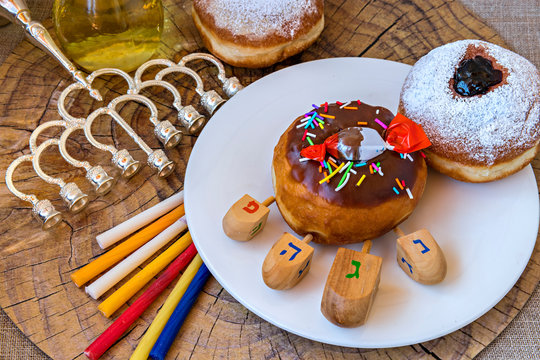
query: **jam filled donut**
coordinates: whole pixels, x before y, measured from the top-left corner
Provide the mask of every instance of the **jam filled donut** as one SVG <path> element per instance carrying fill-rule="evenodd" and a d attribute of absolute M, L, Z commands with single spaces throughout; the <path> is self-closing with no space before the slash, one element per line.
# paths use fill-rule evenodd
<path fill-rule="evenodd" d="M 324 104 L 297 118 L 282 135 L 274 151 L 272 166 L 272 178 L 277 205 L 284 219 L 295 232 L 301 235 L 312 234 L 315 242 L 326 244 L 343 244 L 359 242 L 377 237 L 389 231 L 409 216 L 420 199 L 426 182 L 427 168 L 423 157 L 418 150 L 430 145 L 421 128 L 401 115 L 395 117 L 389 110 L 355 101 L 348 104 Z"/>
<path fill-rule="evenodd" d="M 255 68 L 266 67 L 283 60 L 302 51 L 311 45 L 318 37 L 322 31 L 324 26 L 323 0 L 193 0 L 192 15 L 195 24 L 208 50 L 224 61 L 234 66 Z"/>
<path fill-rule="evenodd" d="M 534 65 L 519 55 L 493 44 L 476 40 L 462 40 L 436 48 L 423 57 L 413 66 L 404 83 L 401 93 L 399 111 L 422 126 L 433 145 L 426 152 L 428 164 L 440 172 L 459 180 L 471 182 L 487 182 L 502 178 L 518 171 L 524 167 L 534 158 L 540 147 L 540 75 Z"/>

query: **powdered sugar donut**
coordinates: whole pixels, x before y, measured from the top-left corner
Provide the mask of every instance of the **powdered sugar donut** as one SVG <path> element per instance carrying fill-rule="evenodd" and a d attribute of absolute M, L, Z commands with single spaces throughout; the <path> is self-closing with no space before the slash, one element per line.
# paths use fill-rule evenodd
<path fill-rule="evenodd" d="M 312 44 L 317 38 L 324 28 L 323 0 L 193 0 L 192 16 L 207 48 L 215 55 L 230 65 L 255 68 L 268 66 L 285 59 L 300 52 Z"/>
<path fill-rule="evenodd" d="M 421 125 L 433 144 L 425 151 L 428 156 L 428 164 L 437 170 L 459 180 L 471 182 L 485 182 L 499 179 L 519 171 L 533 159 L 539 149 L 540 133 L 540 77 L 537 68 L 523 57 L 499 46 L 479 40 L 462 40 L 436 48 L 423 57 L 413 66 L 404 83 L 401 94 L 399 112 Z"/>

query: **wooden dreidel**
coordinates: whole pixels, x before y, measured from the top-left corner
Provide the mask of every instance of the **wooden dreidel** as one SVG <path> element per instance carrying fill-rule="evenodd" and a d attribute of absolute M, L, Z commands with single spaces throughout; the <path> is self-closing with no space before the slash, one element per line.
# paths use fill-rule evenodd
<path fill-rule="evenodd" d="M 407 235 L 397 227 L 393 230 L 399 237 L 396 244 L 397 248 L 397 261 L 402 270 L 410 277 L 417 282 L 428 285 L 437 284 L 443 280 L 447 271 L 447 266 L 444 254 L 428 230 L 424 229 L 419 230 Z"/>
<path fill-rule="evenodd" d="M 371 240 L 365 240 L 363 246 L 362 251 L 360 252 L 344 248 L 339 248 L 327 279 L 321 303 L 321 311 L 328 320 L 336 325 L 343 327 L 354 327 L 363 325 L 366 321 L 378 288 L 382 263 L 382 258 L 369 253 L 371 246 Z"/>
<path fill-rule="evenodd" d="M 309 270 L 314 250 L 308 243 L 314 238 L 310 233 L 302 241 L 290 234 L 285 232 L 281 238 L 274 244 L 268 253 L 263 263 L 262 270 L 263 279 L 266 285 L 273 289 L 280 290 L 289 289 L 293 287 L 306 275 Z"/>
<path fill-rule="evenodd" d="M 241 199 L 234 203 L 224 216 L 222 223 L 223 229 L 226 235 L 232 239 L 240 241 L 247 241 L 253 238 L 265 225 L 268 217 L 269 211 L 268 206 L 274 202 L 275 198 L 271 196 L 261 203 L 246 194 Z"/>

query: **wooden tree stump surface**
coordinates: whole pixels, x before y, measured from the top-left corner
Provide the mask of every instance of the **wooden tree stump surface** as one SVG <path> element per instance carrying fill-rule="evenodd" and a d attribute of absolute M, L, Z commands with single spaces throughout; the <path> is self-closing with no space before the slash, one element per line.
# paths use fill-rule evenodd
<path fill-rule="evenodd" d="M 95 241 L 95 236 L 165 198 L 182 188 L 185 169 L 195 137 L 186 135 L 181 144 L 166 154 L 177 164 L 176 172 L 165 180 L 160 180 L 148 166 L 129 181 L 120 181 L 110 194 L 93 200 L 85 211 L 77 215 L 67 214 L 58 194 L 58 188 L 47 184 L 37 177 L 29 164 L 20 167 L 15 178 L 20 189 L 53 200 L 53 204 L 64 213 L 64 222 L 52 231 L 42 231 L 31 215 L 30 205 L 13 196 L 8 190 L 3 179 L 9 163 L 20 155 L 29 153 L 28 142 L 30 134 L 39 124 L 58 119 L 57 102 L 61 91 L 72 82 L 70 76 L 49 56 L 26 41 L 19 45 L 0 68 L 0 179 L 0 305 L 23 332 L 48 355 L 55 359 L 85 358 L 82 351 L 112 323 L 98 312 L 97 303 L 71 282 L 69 274 L 103 253 Z M 251 313 L 236 301 L 213 279 L 208 282 L 173 345 L 169 358 L 300 359 L 364 359 L 473 358 L 495 338 L 519 312 L 537 285 L 540 277 L 540 246 L 538 240 L 532 258 L 517 284 L 494 308 L 473 323 L 444 337 L 416 345 L 390 349 L 366 350 L 331 346 L 302 338 L 275 327 Z M 399 0 L 327 0 L 325 6 L 326 28 L 315 44 L 299 55 L 266 69 L 256 70 L 227 67 L 228 76 L 235 75 L 245 86 L 269 73 L 297 63 L 329 57 L 362 56 L 387 59 L 412 64 L 431 49 L 449 42 L 466 38 L 478 38 L 508 47 L 496 33 L 457 1 Z M 159 56 L 175 60 L 190 52 L 206 51 L 190 17 L 191 3 L 166 1 L 166 26 Z M 102 358 L 128 358 L 169 292 L 167 290 Z M 106 118 L 99 118 L 94 127 L 97 139 L 129 150 L 137 159 L 145 161 L 144 154 L 123 131 Z M 82 170 L 70 168 L 54 149 L 43 155 L 44 170 L 49 174 L 74 181 L 88 194 L 92 194 Z M 120 112 L 153 148 L 160 148 L 148 120 L 149 112 L 143 106 L 125 103 Z M 108 155 L 90 146 L 81 133 L 76 135 L 67 148 L 78 158 L 101 164 L 112 173 Z M 69 97 L 68 105 L 72 114 L 84 116 L 101 105 L 82 92 Z M 146 94 L 157 102 L 160 118 L 177 123 L 170 93 L 154 91 Z M 126 91 L 122 78 L 113 77 L 95 82 L 107 101 Z M 198 98 L 185 77 L 179 77 L 177 83 L 184 104 L 198 104 Z M 196 63 L 209 88 L 219 88 L 215 68 L 203 63 Z M 539 180 L 540 160 L 538 156 L 533 163 L 535 174 Z M 39 141 L 59 135 L 51 129 Z"/>

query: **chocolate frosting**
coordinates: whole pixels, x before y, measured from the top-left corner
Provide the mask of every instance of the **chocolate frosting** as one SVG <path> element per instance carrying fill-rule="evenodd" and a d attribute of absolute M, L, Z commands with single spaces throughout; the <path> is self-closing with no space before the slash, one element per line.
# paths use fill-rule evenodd
<path fill-rule="evenodd" d="M 287 139 L 287 159 L 291 167 L 291 175 L 295 181 L 302 183 L 310 192 L 317 194 L 328 202 L 342 206 L 357 206 L 361 204 L 365 207 L 376 206 L 395 196 L 408 196 L 406 192 L 400 189 L 395 179 L 404 180 L 406 187 L 413 188 L 424 159 L 418 152 L 409 154 L 414 161 L 401 158 L 400 154 L 394 151 L 386 150 L 382 154 L 370 160 L 366 166 L 356 167 L 357 161 L 352 167 L 358 174 L 352 174 L 347 184 L 339 191 L 334 191 L 344 173 L 336 175 L 327 183 L 318 184 L 324 178 L 324 174 L 319 172 L 320 162 L 312 160 L 300 162 L 300 151 L 309 145 L 307 139 L 301 141 L 305 131 L 304 127 L 296 128 L 305 117 L 302 115 L 296 119 L 290 128 Z M 327 113 L 324 106 L 307 111 L 315 111 L 319 114 L 335 116 L 335 119 L 324 118 L 324 130 L 319 127 L 313 129 L 309 127 L 309 132 L 316 135 L 312 140 L 314 144 L 322 144 L 326 138 L 346 128 L 359 126 L 373 128 L 384 138 L 385 129 L 373 120 L 377 119 L 388 126 L 395 116 L 389 110 L 382 107 L 376 107 L 354 101 L 349 106 L 358 108 L 357 110 L 340 108 L 338 104 L 329 104 Z M 380 162 L 383 177 L 376 173 L 370 175 L 369 164 Z M 355 186 L 364 173 L 366 177 L 360 186 Z M 394 192 L 393 186 L 399 191 L 399 195 Z M 366 124 L 358 125 L 358 121 Z M 339 158 L 337 164 L 341 163 Z"/>

